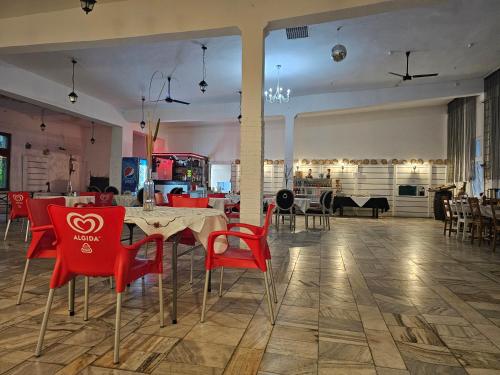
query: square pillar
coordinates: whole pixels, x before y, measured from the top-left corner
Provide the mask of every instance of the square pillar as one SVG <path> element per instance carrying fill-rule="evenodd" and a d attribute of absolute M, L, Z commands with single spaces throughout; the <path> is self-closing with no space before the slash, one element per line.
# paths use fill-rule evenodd
<path fill-rule="evenodd" d="M 288 189 L 292 190 L 293 186 L 293 178 L 294 172 L 293 168 L 294 152 L 294 126 L 296 115 L 292 114 L 285 114 L 285 140 L 284 144 L 285 148 L 285 152 L 284 161 L 286 170 L 285 172 L 289 171 L 288 180 L 285 175 L 284 185 Z"/>
<path fill-rule="evenodd" d="M 241 167 L 240 183 L 241 202 L 240 221 L 256 225 L 261 225 L 262 219 L 263 167 L 264 134 L 263 119 L 263 91 L 264 69 L 264 46 L 265 34 L 264 27 L 259 25 L 250 25 L 241 29 L 242 47 L 242 121 L 240 131 L 241 152 L 240 157 Z"/>

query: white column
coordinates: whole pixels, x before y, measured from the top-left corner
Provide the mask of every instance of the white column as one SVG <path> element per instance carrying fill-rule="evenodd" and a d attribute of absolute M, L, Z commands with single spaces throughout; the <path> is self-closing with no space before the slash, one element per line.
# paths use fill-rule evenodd
<path fill-rule="evenodd" d="M 112 130 L 110 150 L 109 171 L 110 186 L 114 186 L 121 191 L 122 156 L 132 156 L 133 130 L 131 126 L 125 126 L 121 127 L 117 126 L 112 126 Z"/>
<path fill-rule="evenodd" d="M 285 132 L 284 136 L 285 140 L 284 144 L 285 152 L 284 162 L 286 168 L 285 172 L 289 171 L 288 178 L 284 186 L 287 186 L 288 189 L 292 189 L 293 185 L 293 176 L 294 144 L 294 126 L 296 115 L 294 114 L 285 114 Z"/>
<path fill-rule="evenodd" d="M 241 177 L 240 181 L 241 203 L 240 221 L 260 226 L 262 220 L 263 165 L 263 143 L 264 139 L 263 118 L 263 90 L 264 68 L 264 43 L 265 35 L 264 26 L 253 24 L 241 28 L 242 48 L 242 123 L 240 128 L 241 156 Z"/>

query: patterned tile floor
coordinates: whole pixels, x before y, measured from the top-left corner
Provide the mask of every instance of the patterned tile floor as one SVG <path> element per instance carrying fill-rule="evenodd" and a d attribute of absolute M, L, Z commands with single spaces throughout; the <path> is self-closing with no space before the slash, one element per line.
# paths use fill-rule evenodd
<path fill-rule="evenodd" d="M 43 355 L 37 359 L 33 355 L 45 302 L 52 260 L 33 260 L 22 306 L 16 306 L 16 296 L 24 263 L 25 244 L 17 226 L 6 241 L 0 243 L 0 373 L 17 374 L 248 374 L 370 374 L 389 375 L 412 374 L 500 374 L 500 257 L 485 246 L 481 248 L 443 236 L 441 224 L 432 220 L 383 218 L 378 220 L 359 218 L 335 218 L 330 232 L 304 231 L 300 222 L 296 233 L 289 233 L 285 227 L 270 235 L 279 298 L 276 326 L 269 325 L 262 281 L 260 273 L 240 270 L 226 272 L 223 298 L 217 296 L 217 274 L 215 275 L 206 323 L 199 323 L 202 289 L 203 263 L 201 255 L 196 258 L 196 278 L 192 287 L 188 283 L 189 256 L 180 261 L 182 290 L 179 299 L 179 323 L 160 328 L 158 322 L 157 285 L 154 277 L 134 283 L 127 292 L 124 301 L 120 365 L 112 366 L 112 353 L 115 293 L 104 279 L 94 279 L 91 285 L 89 322 L 82 321 L 82 280 L 77 283 L 76 316 L 68 317 L 66 310 L 66 289 L 58 291 L 49 323 Z M 168 289 L 170 281 L 168 273 L 164 281 Z"/>

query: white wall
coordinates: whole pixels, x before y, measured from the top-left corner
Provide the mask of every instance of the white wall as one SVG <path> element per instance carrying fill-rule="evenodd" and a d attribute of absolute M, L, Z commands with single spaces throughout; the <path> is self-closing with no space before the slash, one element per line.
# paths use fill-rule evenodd
<path fill-rule="evenodd" d="M 296 120 L 294 138 L 294 159 L 306 158 L 331 159 L 335 158 L 372 159 L 386 159 L 399 158 L 406 159 L 417 158 L 428 159 L 445 158 L 446 152 L 445 134 L 446 128 L 446 106 L 432 106 L 426 107 L 384 110 L 333 115 L 300 117 Z"/>
<path fill-rule="evenodd" d="M 240 124 L 236 123 L 205 123 L 201 124 L 179 123 L 162 124 L 158 136 L 165 139 L 165 152 L 193 152 L 207 156 L 214 162 L 223 162 L 232 161 L 240 157 Z M 265 158 L 276 159 L 283 159 L 284 151 L 284 120 L 266 119 L 264 152 Z"/>
<path fill-rule="evenodd" d="M 403 159 L 420 158 L 426 160 L 446 157 L 446 105 L 373 111 L 300 117 L 296 118 L 294 137 L 294 159 L 321 159 L 348 158 L 361 159 L 367 158 L 382 159 L 399 158 Z M 160 136 L 166 139 L 166 152 L 194 152 L 209 156 L 212 161 L 225 162 L 240 158 L 239 124 L 205 124 L 173 123 L 161 126 Z M 264 157 L 270 159 L 284 159 L 284 119 L 266 119 L 265 134 Z"/>
<path fill-rule="evenodd" d="M 12 137 L 10 182 L 10 190 L 22 190 L 23 155 L 29 155 L 33 157 L 42 156 L 42 150 L 46 148 L 50 149 L 49 164 L 53 166 L 69 165 L 65 162 L 70 153 L 77 158 L 77 172 L 72 179 L 73 189 L 78 190 L 85 188 L 91 171 L 94 176 L 109 176 L 109 170 L 111 127 L 96 124 L 94 137 L 97 141 L 93 146 L 90 142 L 91 135 L 90 128 L 85 128 L 78 124 L 78 120 L 72 121 L 70 116 L 45 117 L 46 130 L 42 133 L 39 126 L 41 122 L 39 112 L 26 113 L 10 108 L 0 107 L 0 131 L 10 133 Z M 62 185 L 61 180 L 67 179 L 68 170 L 54 167 L 49 170 L 48 177 L 53 190 Z M 28 141 L 32 146 L 30 150 L 26 150 L 25 145 Z M 57 150 L 59 146 L 64 146 L 66 151 Z"/>

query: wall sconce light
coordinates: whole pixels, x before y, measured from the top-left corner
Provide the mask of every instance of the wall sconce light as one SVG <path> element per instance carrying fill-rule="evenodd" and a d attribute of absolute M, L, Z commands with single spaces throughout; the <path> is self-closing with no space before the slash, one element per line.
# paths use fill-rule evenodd
<path fill-rule="evenodd" d="M 414 173 L 416 173 L 416 170 L 417 166 L 416 165 L 412 165 L 413 174 Z"/>

